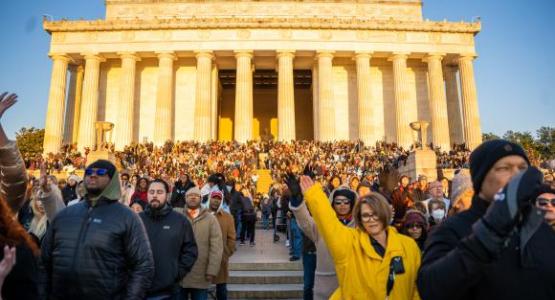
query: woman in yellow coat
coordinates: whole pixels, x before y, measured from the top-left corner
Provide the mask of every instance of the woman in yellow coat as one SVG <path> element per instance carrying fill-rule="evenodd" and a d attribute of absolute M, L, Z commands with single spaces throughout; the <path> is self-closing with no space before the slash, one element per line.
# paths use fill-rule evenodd
<path fill-rule="evenodd" d="M 416 243 L 410 238 L 400 234 L 390 225 L 392 215 L 389 205 L 383 196 L 376 193 L 372 193 L 358 199 L 354 209 L 354 217 L 357 224 L 356 228 L 350 228 L 342 225 L 338 220 L 327 198 L 319 184 L 315 184 L 309 176 L 302 176 L 300 180 L 300 187 L 307 205 L 318 227 L 334 260 L 339 286 L 330 299 L 343 299 L 347 300 L 370 299 L 410 300 L 419 298 L 416 286 L 417 271 L 420 265 L 420 251 Z M 300 190 L 296 181 L 289 178 L 288 183 L 292 192 Z"/>

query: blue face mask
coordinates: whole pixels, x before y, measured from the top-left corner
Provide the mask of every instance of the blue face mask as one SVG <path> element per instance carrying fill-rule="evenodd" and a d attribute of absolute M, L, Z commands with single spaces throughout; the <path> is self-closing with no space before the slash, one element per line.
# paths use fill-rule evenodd
<path fill-rule="evenodd" d="M 231 186 L 226 185 L 226 190 L 229 192 L 231 192 L 232 188 Z"/>

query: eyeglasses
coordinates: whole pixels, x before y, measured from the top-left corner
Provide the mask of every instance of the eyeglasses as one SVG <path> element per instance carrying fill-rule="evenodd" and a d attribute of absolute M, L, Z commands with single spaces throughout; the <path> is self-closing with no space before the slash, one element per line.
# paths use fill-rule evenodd
<path fill-rule="evenodd" d="M 345 198 L 336 198 L 333 200 L 333 204 L 336 205 L 342 205 L 340 204 L 349 205 L 351 203 L 349 199 Z"/>
<path fill-rule="evenodd" d="M 553 199 L 541 198 L 537 198 L 537 204 L 542 207 L 549 205 L 553 207 L 555 207 L 555 198 Z"/>
<path fill-rule="evenodd" d="M 374 214 L 364 213 L 362 214 L 361 215 L 361 220 L 364 222 L 369 222 L 370 220 L 374 221 L 378 221 L 379 220 L 379 216 Z"/>
<path fill-rule="evenodd" d="M 85 175 L 87 176 L 91 176 L 96 174 L 98 176 L 104 176 L 108 174 L 108 170 L 103 168 L 96 169 L 96 170 L 92 168 L 89 168 L 85 170 Z"/>
<path fill-rule="evenodd" d="M 413 224 L 408 224 L 407 223 L 406 228 L 423 228 L 423 226 L 421 224 L 417 223 L 411 223 Z"/>

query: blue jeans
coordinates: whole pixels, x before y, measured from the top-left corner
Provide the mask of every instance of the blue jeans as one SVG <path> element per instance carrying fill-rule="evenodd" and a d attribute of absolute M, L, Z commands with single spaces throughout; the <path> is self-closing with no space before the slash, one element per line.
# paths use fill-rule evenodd
<path fill-rule="evenodd" d="M 208 298 L 208 294 L 206 289 L 182 288 L 182 298 L 186 300 L 190 299 L 192 300 L 207 300 Z M 190 298 L 189 297 L 190 294 Z"/>
<path fill-rule="evenodd" d="M 297 223 L 295 218 L 291 218 L 290 221 L 291 242 L 290 240 L 292 256 L 299 258 L 301 257 L 302 245 L 302 234 L 300 229 Z"/>
<path fill-rule="evenodd" d="M 237 241 L 240 237 L 240 235 L 242 227 L 242 217 L 241 219 L 242 211 L 240 210 L 238 210 L 235 216 L 234 215 L 235 221 L 236 237 Z"/>
<path fill-rule="evenodd" d="M 303 278 L 304 282 L 303 293 L 303 300 L 313 300 L 313 291 L 315 279 L 316 259 L 316 253 L 312 252 L 304 253 L 303 254 L 302 260 L 304 273 Z"/>
<path fill-rule="evenodd" d="M 227 300 L 227 284 L 225 283 L 221 283 L 223 284 L 217 284 L 216 287 L 216 299 L 219 300 Z"/>
<path fill-rule="evenodd" d="M 263 214 L 262 216 L 263 226 L 265 230 L 268 230 L 269 228 L 269 219 L 270 215 L 268 214 Z"/>

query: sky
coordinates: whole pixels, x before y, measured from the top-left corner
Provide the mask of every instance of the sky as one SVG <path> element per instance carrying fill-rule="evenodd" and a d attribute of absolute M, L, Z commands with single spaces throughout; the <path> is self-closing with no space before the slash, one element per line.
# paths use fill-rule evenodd
<path fill-rule="evenodd" d="M 483 30 L 476 36 L 476 48 L 479 56 L 474 63 L 482 130 L 500 135 L 509 130 L 534 132 L 542 126 L 555 127 L 555 31 L 555 0 L 424 0 L 423 17 L 430 20 L 469 21 L 480 16 Z M 0 13 L 0 23 L 2 43 L 0 47 L 0 91 L 17 92 L 20 101 L 4 115 L 1 121 L 11 139 L 21 127 L 44 128 L 52 61 L 47 56 L 51 37 L 42 29 L 42 16 L 46 15 L 57 20 L 64 18 L 71 19 L 104 19 L 104 0 L 19 0 L 15 1 L 2 1 Z"/>

